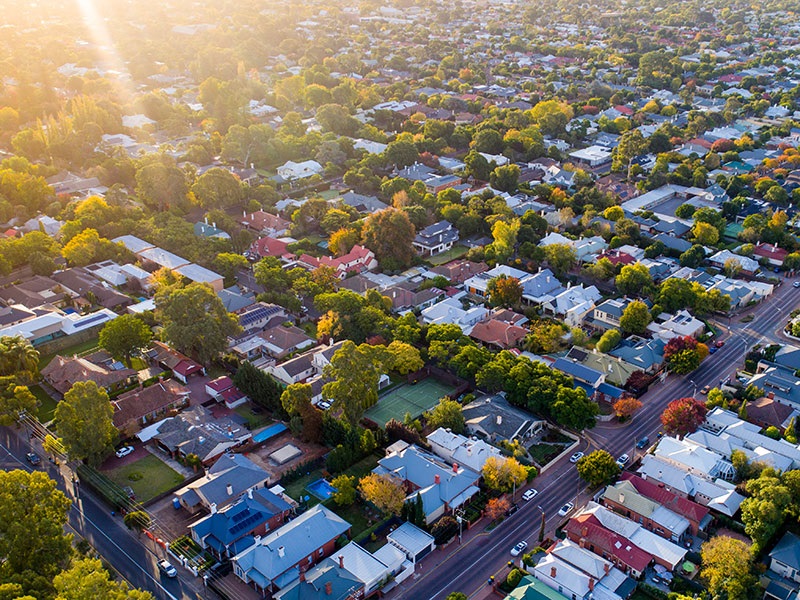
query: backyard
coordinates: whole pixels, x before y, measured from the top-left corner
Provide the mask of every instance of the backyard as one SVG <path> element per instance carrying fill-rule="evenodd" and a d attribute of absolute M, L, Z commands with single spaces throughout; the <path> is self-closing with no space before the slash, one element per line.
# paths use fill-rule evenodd
<path fill-rule="evenodd" d="M 380 426 L 384 426 L 386 422 L 392 419 L 402 420 L 406 413 L 410 413 L 413 419 L 436 406 L 441 398 L 453 392 L 453 387 L 442 382 L 433 377 L 429 377 L 414 384 L 402 384 L 381 396 L 377 404 L 369 408 L 365 413 L 365 417 L 373 421 Z"/>
<path fill-rule="evenodd" d="M 247 428 L 252 431 L 272 423 L 272 419 L 264 412 L 257 412 L 257 409 L 249 402 L 233 409 L 236 414 L 245 419 Z"/>
<path fill-rule="evenodd" d="M 464 246 L 455 246 L 449 250 L 426 259 L 430 263 L 435 266 L 441 265 L 461 257 L 467 253 L 469 249 Z"/>
<path fill-rule="evenodd" d="M 40 370 L 49 364 L 56 355 L 67 356 L 82 355 L 90 351 L 98 348 L 98 338 L 94 337 L 88 341 L 73 345 L 53 353 L 43 354 L 40 356 L 39 367 Z"/>
<path fill-rule="evenodd" d="M 149 455 L 137 461 L 105 472 L 112 481 L 121 487 L 130 486 L 134 491 L 137 501 L 145 502 L 180 485 L 185 480 L 182 476 L 155 456 Z"/>
<path fill-rule="evenodd" d="M 308 507 L 318 504 L 320 500 L 306 490 L 306 487 L 317 480 L 325 477 L 326 472 L 323 466 L 310 471 L 305 475 L 287 484 L 282 484 L 286 491 L 286 494 L 299 502 L 304 496 L 309 496 Z M 345 473 L 355 477 L 357 481 L 377 466 L 377 457 L 374 455 L 369 455 L 350 467 Z M 329 481 L 336 476 L 327 475 Z"/>

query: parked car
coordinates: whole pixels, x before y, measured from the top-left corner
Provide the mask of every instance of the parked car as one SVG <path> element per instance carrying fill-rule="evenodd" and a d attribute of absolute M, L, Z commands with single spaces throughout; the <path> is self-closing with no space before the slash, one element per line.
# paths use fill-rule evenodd
<path fill-rule="evenodd" d="M 32 452 L 26 454 L 26 458 L 29 463 L 34 466 L 38 465 L 42 462 L 41 461 L 40 457 L 36 454 Z"/>
<path fill-rule="evenodd" d="M 559 516 L 562 517 L 566 516 L 574 507 L 574 503 L 570 502 L 569 502 L 562 506 L 558 513 Z"/>
<path fill-rule="evenodd" d="M 580 452 L 575 452 L 569 459 L 571 463 L 577 463 L 578 461 L 579 460 L 585 456 L 584 453 L 579 451 Z"/>
<path fill-rule="evenodd" d="M 158 567 L 160 571 L 168 577 L 173 578 L 177 577 L 177 571 L 173 565 L 169 561 L 165 560 L 160 560 L 158 563 Z"/>
<path fill-rule="evenodd" d="M 510 552 L 512 556 L 517 556 L 524 552 L 528 545 L 527 541 L 521 541 L 512 548 Z"/>
<path fill-rule="evenodd" d="M 520 507 L 519 504 L 514 503 L 505 512 L 505 516 L 507 517 L 512 515 L 519 510 Z"/>
<path fill-rule="evenodd" d="M 622 454 L 616 461 L 617 465 L 621 468 L 624 468 L 626 464 L 627 464 L 629 460 L 629 456 L 626 454 Z"/>
<path fill-rule="evenodd" d="M 796 281 L 792 284 L 794 288 L 800 288 L 800 281 Z"/>
<path fill-rule="evenodd" d="M 661 579 L 658 576 L 654 575 L 651 577 L 651 581 L 656 584 L 657 584 L 661 583 Z"/>
<path fill-rule="evenodd" d="M 534 498 L 538 493 L 539 492 L 535 489 L 529 489 L 524 493 L 522 497 L 524 501 L 528 501 Z"/>
<path fill-rule="evenodd" d="M 642 449 L 648 446 L 650 442 L 649 437 L 645 436 L 638 441 L 636 445 L 637 449 Z"/>
<path fill-rule="evenodd" d="M 117 450 L 115 454 L 117 458 L 122 458 L 130 454 L 135 450 L 132 446 L 125 446 Z"/>
<path fill-rule="evenodd" d="M 706 396 L 711 389 L 711 387 L 710 385 L 706 385 L 701 389 L 700 393 Z"/>
<path fill-rule="evenodd" d="M 723 341 L 718 341 L 713 345 L 717 348 L 720 348 L 724 346 L 725 342 Z M 796 283 L 800 283 L 800 282 L 796 282 Z"/>

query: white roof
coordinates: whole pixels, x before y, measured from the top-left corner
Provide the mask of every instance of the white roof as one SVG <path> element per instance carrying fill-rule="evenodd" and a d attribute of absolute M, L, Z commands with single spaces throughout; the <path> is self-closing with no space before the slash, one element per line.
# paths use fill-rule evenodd
<path fill-rule="evenodd" d="M 130 306 L 127 308 L 128 312 L 135 314 L 140 314 L 149 311 L 155 311 L 155 301 L 151 298 Z"/>
<path fill-rule="evenodd" d="M 223 279 L 222 275 L 220 275 L 210 270 L 196 264 L 191 263 L 175 269 L 178 273 L 194 282 L 205 283 L 211 283 Z"/>
<path fill-rule="evenodd" d="M 388 566 L 356 543 L 352 541 L 337 551 L 330 557 L 338 563 L 340 558 L 343 559 L 343 564 L 344 568 L 362 582 L 366 584 L 383 577 L 387 574 Z"/>
<path fill-rule="evenodd" d="M 666 436 L 660 440 L 654 455 L 677 464 L 688 471 L 711 477 L 715 477 L 719 471 L 720 467 L 719 463 L 721 459 L 718 454 L 686 439 L 682 440 Z"/>
<path fill-rule="evenodd" d="M 434 543 L 434 537 L 409 522 L 405 522 L 387 536 L 387 540 L 397 545 L 413 556 L 415 556 L 423 550 Z"/>
<path fill-rule="evenodd" d="M 137 253 L 144 258 L 163 267 L 174 269 L 189 264 L 189 261 L 172 253 L 157 247 L 152 247 Z"/>
<path fill-rule="evenodd" d="M 135 254 L 137 254 L 147 249 L 154 248 L 154 245 L 133 235 L 124 235 L 114 238 L 112 241 L 116 243 L 121 243 L 130 251 Z"/>

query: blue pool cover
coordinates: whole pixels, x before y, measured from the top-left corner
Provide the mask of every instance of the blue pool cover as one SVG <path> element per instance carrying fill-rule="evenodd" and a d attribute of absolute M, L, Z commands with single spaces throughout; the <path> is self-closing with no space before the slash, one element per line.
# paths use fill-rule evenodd
<path fill-rule="evenodd" d="M 287 430 L 287 428 L 284 424 L 280 423 L 276 423 L 268 427 L 254 435 L 252 439 L 254 443 L 260 443 L 265 441 Z"/>

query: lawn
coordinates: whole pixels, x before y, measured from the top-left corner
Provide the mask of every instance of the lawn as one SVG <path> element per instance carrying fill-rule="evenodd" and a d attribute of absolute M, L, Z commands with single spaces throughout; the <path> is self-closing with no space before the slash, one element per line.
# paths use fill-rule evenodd
<path fill-rule="evenodd" d="M 552 460 L 562 452 L 565 446 L 542 443 L 532 445 L 528 449 L 528 451 L 532 457 L 539 465 L 544 466 Z"/>
<path fill-rule="evenodd" d="M 149 455 L 137 461 L 111 470 L 105 473 L 109 478 L 121 487 L 130 486 L 135 492 L 137 501 L 145 502 L 180 485 L 184 480 L 183 476 L 175 471 L 155 456 Z"/>
<path fill-rule="evenodd" d="M 42 423 L 47 423 L 53 420 L 57 403 L 43 388 L 38 385 L 34 385 L 29 387 L 30 392 L 36 397 L 39 402 L 38 410 L 37 412 L 39 421 Z"/>
<path fill-rule="evenodd" d="M 40 357 L 39 368 L 41 370 L 57 355 L 65 356 L 82 355 L 87 353 L 90 351 L 98 348 L 98 338 L 93 338 L 88 341 L 71 346 L 52 354 L 43 355 Z"/>
<path fill-rule="evenodd" d="M 351 539 L 357 538 L 360 534 L 373 525 L 375 521 L 370 519 L 367 514 L 367 508 L 361 502 L 357 501 L 348 506 L 339 506 L 331 499 L 325 503 L 325 506 L 351 524 Z"/>
<path fill-rule="evenodd" d="M 463 246 L 455 246 L 447 251 L 428 258 L 426 260 L 436 267 L 461 257 L 467 253 L 469 249 Z"/>
<path fill-rule="evenodd" d="M 290 483 L 284 485 L 287 494 L 294 499 L 300 501 L 301 497 L 309 496 L 308 506 L 310 507 L 319 503 L 319 500 L 312 495 L 306 490 L 306 486 L 323 477 L 323 468 L 318 468 Z M 378 465 L 376 455 L 369 455 L 347 469 L 346 474 L 350 475 L 356 478 L 356 482 Z M 327 477 L 330 482 L 336 475 L 332 475 Z"/>
<path fill-rule="evenodd" d="M 246 425 L 251 431 L 270 424 L 273 422 L 265 412 L 255 412 L 253 407 L 250 403 L 246 403 L 235 408 L 234 412 L 246 420 Z"/>

